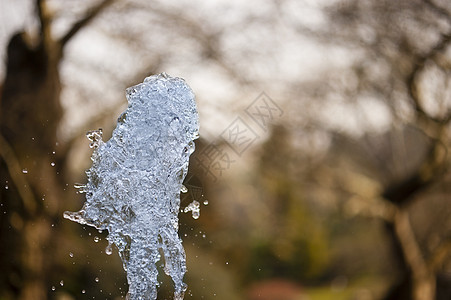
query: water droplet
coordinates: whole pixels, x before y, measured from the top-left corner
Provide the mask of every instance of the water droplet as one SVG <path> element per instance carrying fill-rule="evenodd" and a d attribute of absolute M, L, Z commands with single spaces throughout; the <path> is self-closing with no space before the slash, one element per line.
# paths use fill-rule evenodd
<path fill-rule="evenodd" d="M 99 278 L 97 276 L 95 279 L 95 282 L 99 282 Z"/>
<path fill-rule="evenodd" d="M 200 216 L 200 212 L 198 211 L 193 211 L 192 214 L 192 218 L 194 219 L 198 219 Z"/>
<path fill-rule="evenodd" d="M 64 286 L 64 281 L 62 279 L 60 282 L 61 287 L 62 286 Z"/>
<path fill-rule="evenodd" d="M 54 167 L 55 165 L 55 163 L 53 162 L 51 162 L 51 166 Z"/>
<path fill-rule="evenodd" d="M 86 137 L 87 135 L 88 140 L 92 141 L 91 142 L 89 145 L 90 148 L 98 148 L 103 142 L 102 140 L 103 132 L 101 128 L 98 130 L 96 130 L 87 132 Z"/>
<path fill-rule="evenodd" d="M 28 172 L 28 171 L 25 167 L 22 171 L 23 174 L 27 174 Z"/>
<path fill-rule="evenodd" d="M 72 259 L 74 256 L 75 255 L 71 252 L 70 251 L 69 255 Z"/>
<path fill-rule="evenodd" d="M 208 200 L 204 200 L 203 203 L 204 205 L 208 205 L 209 201 L 208 203 Z"/>
<path fill-rule="evenodd" d="M 6 183 L 5 188 L 7 191 L 9 188 L 9 187 Z"/>
<path fill-rule="evenodd" d="M 187 193 L 188 191 L 187 187 L 184 185 L 182 185 L 181 188 L 181 192 L 183 193 Z"/>
<path fill-rule="evenodd" d="M 83 294 L 87 293 L 86 292 L 84 289 L 80 292 Z"/>
<path fill-rule="evenodd" d="M 77 193 L 85 193 L 87 190 L 87 186 L 84 184 L 79 183 L 75 183 L 74 186 L 74 188 L 80 189 L 79 190 Z"/>
<path fill-rule="evenodd" d="M 56 154 L 55 150 L 54 152 L 53 150 L 52 154 Z"/>
<path fill-rule="evenodd" d="M 95 235 L 94 240 L 96 243 L 100 241 L 100 238 L 96 236 Z"/>
<path fill-rule="evenodd" d="M 184 212 L 186 213 L 190 211 L 192 211 L 192 216 L 194 219 L 198 219 L 200 216 L 200 204 L 198 201 L 194 200 L 192 201 L 194 202 L 190 203 L 186 208 L 185 206 Z"/>
<path fill-rule="evenodd" d="M 55 291 L 56 289 L 55 285 L 54 287 L 53 285 L 51 288 L 52 291 Z"/>
<path fill-rule="evenodd" d="M 108 255 L 111 255 L 112 253 L 112 244 L 110 241 L 108 245 L 105 249 L 105 253 Z"/>

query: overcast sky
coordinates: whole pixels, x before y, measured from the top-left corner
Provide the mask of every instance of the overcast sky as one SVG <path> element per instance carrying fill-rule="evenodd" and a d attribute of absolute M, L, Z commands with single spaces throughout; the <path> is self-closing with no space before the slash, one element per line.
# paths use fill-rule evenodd
<path fill-rule="evenodd" d="M 100 113 L 113 110 L 117 116 L 125 103 L 124 89 L 129 80 L 141 72 L 141 68 L 158 55 L 164 59 L 157 72 L 165 71 L 173 76 L 183 77 L 193 89 L 197 97 L 201 121 L 201 136 L 214 140 L 238 116 L 242 116 L 245 108 L 263 91 L 286 112 L 283 117 L 286 121 L 304 116 L 302 106 L 309 107 L 309 114 L 316 114 L 328 126 L 356 134 L 360 133 L 362 119 L 368 127 L 385 128 L 390 122 L 388 111 L 373 98 L 362 99 L 360 109 L 346 103 L 346 99 L 332 99 L 331 105 L 320 103 L 309 103 L 310 99 L 302 99 L 292 96 L 290 89 L 299 83 L 317 80 L 330 70 L 345 69 L 356 56 L 356 52 L 338 46 L 324 45 L 299 33 L 292 24 L 301 24 L 314 30 L 326 25 L 327 21 L 321 11 L 321 1 L 284 1 L 282 6 L 275 5 L 276 1 L 192 1 L 176 0 L 169 2 L 160 1 L 118 0 L 118 4 L 110 9 L 76 36 L 67 47 L 61 71 L 63 85 L 62 102 L 66 112 L 61 131 L 62 137 L 77 134 L 89 118 L 93 118 Z M 225 64 L 243 78 L 252 83 L 244 87 L 219 64 L 203 58 L 199 44 L 183 26 L 175 24 L 160 14 L 150 11 L 155 8 L 179 14 L 188 20 L 192 20 L 207 32 L 219 32 L 219 42 Z M 36 21 L 30 16 L 34 9 L 30 0 L 0 0 L 0 56 L 5 62 L 5 48 L 12 33 L 24 27 L 29 31 L 36 30 Z M 53 27 L 55 35 L 61 34 L 77 16 L 83 13 L 83 4 L 90 1 L 69 1 L 53 0 L 49 3 L 61 14 Z M 4 76 L 4 63 L 0 71 L 0 79 Z M 142 5 L 141 10 L 132 8 L 137 4 Z M 364 118 L 358 118 L 363 113 L 359 110 L 363 108 Z"/>

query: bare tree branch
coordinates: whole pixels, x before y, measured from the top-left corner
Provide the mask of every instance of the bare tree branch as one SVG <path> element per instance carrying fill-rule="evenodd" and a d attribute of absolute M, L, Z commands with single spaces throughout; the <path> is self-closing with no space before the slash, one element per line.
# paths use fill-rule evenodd
<path fill-rule="evenodd" d="M 412 273 L 413 285 L 413 300 L 430 300 L 435 298 L 435 277 L 433 271 L 432 273 L 423 257 L 423 256 L 410 223 L 408 212 L 403 209 L 399 209 L 395 215 L 394 224 L 396 234 L 399 239 L 403 253 L 410 268 Z"/>
<path fill-rule="evenodd" d="M 397 211 L 396 206 L 392 203 L 383 198 L 377 197 L 371 199 L 363 197 L 359 195 L 355 195 L 348 200 L 345 205 L 346 212 L 352 215 L 357 215 L 381 219 L 388 223 L 393 223 L 394 221 L 395 212 Z"/>
<path fill-rule="evenodd" d="M 83 28 L 87 25 L 105 9 L 114 3 L 117 0 L 105 0 L 101 2 L 96 6 L 90 9 L 82 19 L 75 23 L 69 31 L 59 40 L 59 45 L 60 43 L 62 49 L 67 43 L 69 41 Z M 38 1 L 42 1 L 44 0 L 40 0 Z"/>
<path fill-rule="evenodd" d="M 447 164 L 445 162 L 448 155 L 447 148 L 442 142 L 440 137 L 434 139 L 423 162 L 410 176 L 399 182 L 396 182 L 386 188 L 382 194 L 383 197 L 393 203 L 401 204 L 409 201 L 412 195 L 425 188 L 440 178 L 447 169 Z M 443 134 L 444 127 L 441 127 L 441 134 Z"/>
<path fill-rule="evenodd" d="M 435 249 L 431 256 L 431 257 L 428 263 L 430 267 L 433 271 L 437 272 L 441 266 L 442 266 L 447 258 L 451 256 L 451 238 L 448 238 L 448 239 Z"/>
<path fill-rule="evenodd" d="M 424 0 L 424 4 L 425 2 L 434 12 L 448 20 L 448 22 L 451 22 L 451 13 L 449 12 L 445 9 L 439 6 L 431 0 Z"/>
<path fill-rule="evenodd" d="M 37 0 L 36 3 L 36 7 L 40 24 L 40 34 L 42 38 L 42 41 L 46 48 L 47 47 L 48 47 L 51 40 L 51 17 L 49 14 L 46 4 L 46 0 Z"/>
<path fill-rule="evenodd" d="M 413 105 L 420 118 L 427 120 L 432 121 L 436 123 L 445 125 L 451 121 L 451 111 L 443 118 L 436 118 L 428 114 L 424 109 L 421 103 L 421 100 L 418 93 L 418 89 L 416 79 L 419 73 L 424 70 L 425 64 L 429 59 L 431 59 L 440 52 L 444 50 L 450 44 L 451 40 L 451 32 L 442 35 L 441 40 L 427 53 L 423 55 L 418 56 L 414 62 L 413 69 L 407 79 L 408 92 L 411 99 L 412 99 Z"/>
<path fill-rule="evenodd" d="M 206 26 L 203 26 L 201 21 L 192 18 L 180 11 L 156 6 L 155 5 L 151 7 L 154 12 L 171 20 L 183 31 L 199 43 L 203 50 L 202 51 L 206 59 L 213 61 L 219 65 L 223 70 L 229 74 L 229 76 L 238 82 L 243 85 L 253 85 L 252 80 L 244 76 L 232 66 L 223 53 L 219 38 L 221 35 L 223 29 L 219 30 L 206 29 Z M 145 5 L 142 9 L 146 9 Z"/>

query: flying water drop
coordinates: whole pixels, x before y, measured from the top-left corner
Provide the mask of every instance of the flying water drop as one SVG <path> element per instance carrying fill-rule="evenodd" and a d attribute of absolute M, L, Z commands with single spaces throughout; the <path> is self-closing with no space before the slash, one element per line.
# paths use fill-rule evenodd
<path fill-rule="evenodd" d="M 112 244 L 110 241 L 108 245 L 105 249 L 105 253 L 108 255 L 111 255 L 112 253 Z"/>
<path fill-rule="evenodd" d="M 186 207 L 185 206 L 184 212 L 186 213 L 190 211 L 192 212 L 192 216 L 194 219 L 198 219 L 200 216 L 200 204 L 198 201 L 194 200 Z"/>

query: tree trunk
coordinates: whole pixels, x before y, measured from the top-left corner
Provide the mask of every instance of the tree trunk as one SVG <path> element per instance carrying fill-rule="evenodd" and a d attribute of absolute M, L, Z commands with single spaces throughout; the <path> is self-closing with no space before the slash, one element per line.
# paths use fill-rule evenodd
<path fill-rule="evenodd" d="M 2 90 L 0 108 L 0 163 L 1 203 L 0 236 L 0 299 L 46 299 L 50 289 L 49 274 L 53 264 L 51 248 L 52 223 L 60 213 L 59 206 L 62 181 L 57 173 L 58 169 L 56 131 L 62 115 L 62 111 L 59 100 L 60 92 L 60 83 L 58 71 L 58 65 L 61 57 L 59 49 L 45 49 L 42 43 L 35 48 L 27 44 L 22 33 L 13 36 L 8 46 L 7 72 Z"/>

